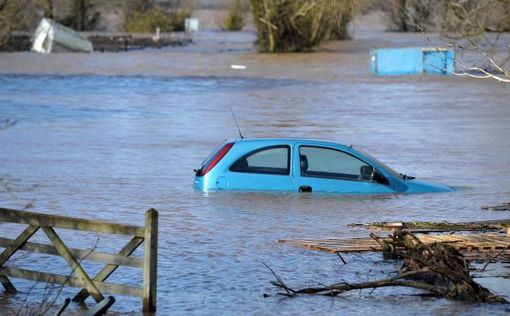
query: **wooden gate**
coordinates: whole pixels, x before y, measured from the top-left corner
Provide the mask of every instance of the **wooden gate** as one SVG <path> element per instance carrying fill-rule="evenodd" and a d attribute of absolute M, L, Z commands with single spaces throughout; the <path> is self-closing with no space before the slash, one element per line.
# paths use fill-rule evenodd
<path fill-rule="evenodd" d="M 53 283 L 80 288 L 82 290 L 74 296 L 73 301 L 82 302 L 90 295 L 97 303 L 105 298 L 101 291 L 143 298 L 143 312 L 152 312 L 156 311 L 158 227 L 158 212 L 154 209 L 150 209 L 146 212 L 144 227 L 92 220 L 0 208 L 0 222 L 23 224 L 28 225 L 15 239 L 0 237 L 0 247 L 6 248 L 0 255 L 0 281 L 8 293 L 16 293 L 16 289 L 9 279 L 9 277 L 26 279 L 41 282 Z M 66 229 L 110 234 L 131 235 L 131 240 L 116 254 L 107 253 L 92 250 L 68 248 L 53 228 Z M 18 250 L 54 255 L 63 257 L 73 271 L 72 275 L 63 275 L 17 268 L 4 265 Z M 136 287 L 104 282 L 120 265 L 139 268 L 143 268 L 143 287 Z M 80 264 L 83 259 L 107 264 L 92 278 Z M 38 230 L 42 230 L 49 239 L 52 244 L 37 243 L 28 241 Z M 144 258 L 129 256 L 144 242 Z"/>

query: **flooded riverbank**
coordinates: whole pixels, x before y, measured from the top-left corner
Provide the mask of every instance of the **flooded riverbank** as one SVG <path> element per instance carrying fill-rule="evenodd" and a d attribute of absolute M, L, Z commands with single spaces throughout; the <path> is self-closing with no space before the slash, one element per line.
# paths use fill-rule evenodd
<path fill-rule="evenodd" d="M 481 211 L 479 207 L 507 201 L 510 194 L 510 127 L 509 86 L 490 81 L 432 76 L 377 78 L 368 74 L 368 45 L 365 41 L 335 44 L 316 53 L 273 55 L 253 53 L 251 33 L 232 33 L 223 43 L 206 31 L 203 44 L 172 50 L 142 51 L 123 54 L 90 54 L 38 55 L 30 53 L 0 54 L 0 118 L 18 119 L 18 124 L 0 132 L 0 175 L 20 182 L 14 194 L 0 192 L 3 207 L 21 207 L 33 198 L 36 211 L 137 224 L 142 224 L 145 209 L 152 207 L 160 210 L 158 314 L 286 314 L 405 313 L 422 314 L 479 313 L 504 314 L 506 306 L 473 305 L 408 295 L 416 292 L 396 289 L 370 291 L 335 298 L 307 297 L 288 299 L 272 296 L 264 298 L 263 293 L 274 294 L 276 290 L 268 283 L 274 278 L 262 263 L 270 265 L 290 286 L 317 282 L 326 283 L 365 278 L 396 269 L 392 262 L 378 263 L 380 256 L 367 256 L 365 263 L 355 256 L 345 258 L 352 264 L 343 265 L 335 255 L 314 252 L 277 243 L 277 239 L 308 237 L 351 237 L 366 233 L 347 227 L 348 223 L 402 220 L 466 221 L 509 217 L 506 213 Z M 312 195 L 241 192 L 217 192 L 205 194 L 192 189 L 193 171 L 217 144 L 237 134 L 228 106 L 234 109 L 246 137 L 300 137 L 329 139 L 358 145 L 402 173 L 457 187 L 457 192 L 441 194 L 372 196 Z M 119 313 L 139 313 L 141 301 L 119 296 L 112 309 Z M 510 297 L 509 288 L 493 283 L 499 295 Z M 140 280 L 141 276 L 129 270 L 117 277 Z M 31 283 L 14 280 L 26 294 Z M 2 305 L 13 308 L 13 300 L 1 297 Z M 231 64 L 247 65 L 246 71 L 230 69 Z M 27 266 L 38 267 L 38 262 L 26 257 Z M 99 244 L 107 248 L 122 245 L 118 243 Z M 79 236 L 67 236 L 71 242 L 79 242 Z M 10 228 L 1 228 L 2 235 L 10 235 Z M 392 42 L 393 33 L 380 40 Z M 93 244 L 93 236 L 84 240 Z"/>

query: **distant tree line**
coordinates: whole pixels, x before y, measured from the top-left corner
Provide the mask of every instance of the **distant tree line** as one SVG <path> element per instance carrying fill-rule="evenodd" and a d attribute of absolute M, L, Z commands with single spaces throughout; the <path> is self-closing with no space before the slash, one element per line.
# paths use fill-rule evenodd
<path fill-rule="evenodd" d="M 506 32 L 510 31 L 510 0 L 392 0 L 390 1 L 382 2 L 382 8 L 386 13 L 388 18 L 390 30 L 409 32 L 432 31 L 437 31 L 464 36 L 466 34 L 476 35 L 486 31 L 497 32 Z"/>
<path fill-rule="evenodd" d="M 0 32 L 19 31 L 28 31 L 33 29 L 37 24 L 40 18 L 45 17 L 53 19 L 60 23 L 80 31 L 89 30 L 94 30 L 98 24 L 103 8 L 106 8 L 109 1 L 105 0 L 0 0 Z"/>
<path fill-rule="evenodd" d="M 510 0 L 230 0 L 230 5 L 222 29 L 227 30 L 239 30 L 245 26 L 245 12 L 251 10 L 257 33 L 257 44 L 261 52 L 282 52 L 309 51 L 324 41 L 348 38 L 348 25 L 354 18 L 355 13 L 363 12 L 365 8 L 382 11 L 388 18 L 390 30 L 409 32 L 439 31 L 452 36 L 462 37 L 482 34 L 487 31 L 502 32 L 510 31 Z M 158 27 L 162 32 L 183 31 L 185 18 L 190 16 L 196 0 L 0 0 L 0 48 L 12 31 L 33 31 L 41 17 L 47 17 L 79 31 L 101 30 L 140 33 L 155 32 Z"/>
<path fill-rule="evenodd" d="M 91 31 L 101 29 L 107 20 L 113 20 L 117 24 L 114 31 L 142 32 L 155 32 L 157 26 L 162 31 L 173 31 L 184 30 L 184 19 L 190 15 L 194 1 L 186 0 L 0 0 L 0 37 L 15 31 L 33 31 L 39 21 L 43 17 L 51 18 L 57 22 L 79 31 Z"/>

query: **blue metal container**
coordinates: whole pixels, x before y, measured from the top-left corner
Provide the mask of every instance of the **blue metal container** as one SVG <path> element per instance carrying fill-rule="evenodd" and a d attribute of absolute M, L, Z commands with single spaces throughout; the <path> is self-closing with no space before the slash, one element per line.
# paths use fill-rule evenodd
<path fill-rule="evenodd" d="M 426 73 L 448 75 L 452 74 L 454 70 L 454 50 L 450 48 L 416 48 L 399 48 L 371 49 L 370 54 L 370 73 L 382 76 L 401 75 L 406 75 Z"/>

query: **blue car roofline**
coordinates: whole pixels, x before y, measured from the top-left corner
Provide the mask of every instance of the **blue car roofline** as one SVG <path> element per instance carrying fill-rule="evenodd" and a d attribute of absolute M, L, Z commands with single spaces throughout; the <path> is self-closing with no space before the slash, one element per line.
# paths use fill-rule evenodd
<path fill-rule="evenodd" d="M 248 138 L 238 139 L 240 138 L 230 139 L 226 140 L 226 142 L 256 142 L 260 141 L 265 142 L 270 141 L 279 142 L 277 141 L 296 142 L 312 142 L 328 144 L 335 145 L 341 145 L 347 147 L 352 146 L 354 145 L 347 145 L 344 143 L 336 141 L 330 140 L 319 139 L 307 138 L 281 138 L 276 137 L 272 138 Z"/>

